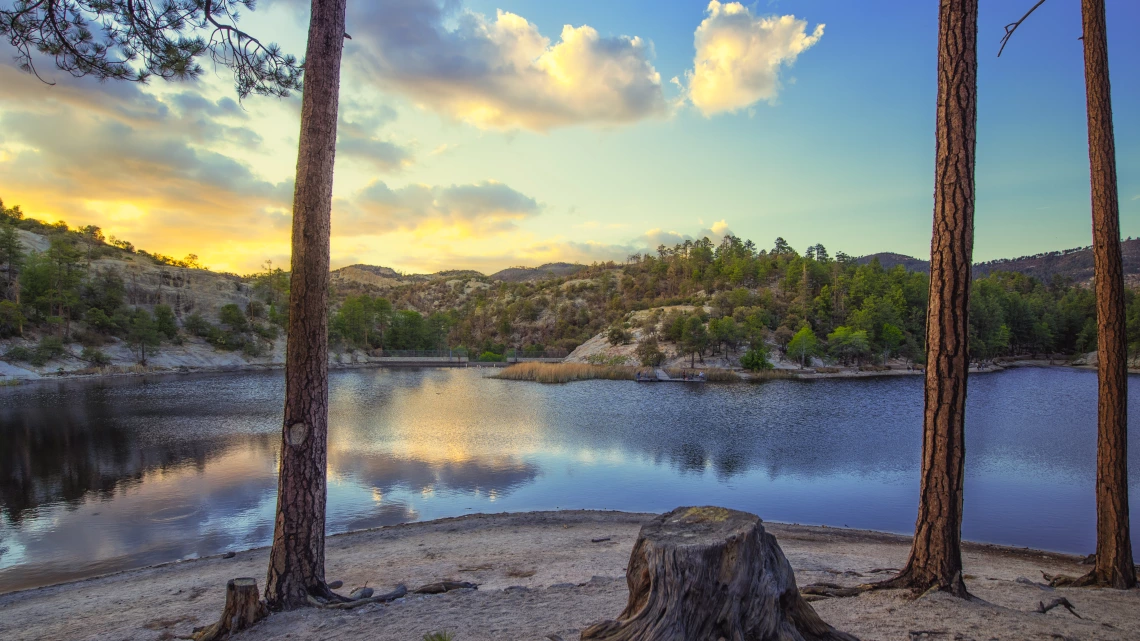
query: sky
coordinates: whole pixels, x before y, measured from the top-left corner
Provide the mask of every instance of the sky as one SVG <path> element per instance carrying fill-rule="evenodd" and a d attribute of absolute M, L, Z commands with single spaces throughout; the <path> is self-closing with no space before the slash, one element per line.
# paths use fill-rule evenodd
<path fill-rule="evenodd" d="M 885 251 L 928 257 L 932 215 L 937 1 L 763 0 L 749 4 L 700 0 L 349 0 L 333 205 L 332 267 L 364 263 L 420 273 L 451 269 L 498 270 L 509 266 L 614 260 L 688 238 L 738 236 L 769 248 L 778 235 L 800 250 L 817 243 L 855 256 Z M 211 68 L 197 81 L 136 84 L 73 78 L 40 59 L 38 69 L 52 87 L 16 69 L 13 48 L 0 42 L 0 199 L 36 218 L 95 226 L 140 248 L 177 257 L 193 253 L 211 268 L 248 274 L 268 261 L 287 268 L 301 97 L 236 99 L 231 74 Z M 979 19 L 979 91 L 974 260 L 982 261 L 1091 244 L 1080 2 L 1049 0 L 1024 22 L 1000 58 L 996 56 L 1005 26 L 1034 4 L 1028 0 L 982 1 Z M 1128 32 L 1140 21 L 1140 2 L 1107 0 L 1122 236 L 1140 236 L 1140 41 Z M 241 21 L 242 28 L 303 57 L 309 5 L 301 0 L 262 0 Z"/>

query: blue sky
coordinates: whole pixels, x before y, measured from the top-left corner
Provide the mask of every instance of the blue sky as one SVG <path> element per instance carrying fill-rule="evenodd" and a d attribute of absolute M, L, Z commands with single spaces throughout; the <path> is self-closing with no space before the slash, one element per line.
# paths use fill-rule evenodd
<path fill-rule="evenodd" d="M 733 9 L 704 2 L 481 0 L 394 0 L 370 3 L 351 0 L 334 218 L 333 264 L 364 262 L 417 271 L 470 267 L 483 270 L 555 260 L 614 260 L 662 241 L 732 232 L 766 247 L 779 235 L 799 249 L 816 242 L 855 255 L 884 251 L 928 255 L 932 211 L 937 2 L 765 1 Z M 0 198 L 45 218 L 98 224 L 149 249 L 178 256 L 193 251 L 218 268 L 247 271 L 265 259 L 287 261 L 290 182 L 296 152 L 297 102 L 252 98 L 238 111 L 229 110 L 230 79 L 210 74 L 194 84 L 120 88 L 57 76 L 57 87 L 37 86 L 11 68 L 10 57 L 1 61 L 0 82 L 11 79 L 16 90 L 0 100 Z M 1021 17 L 1031 1 L 982 2 L 979 27 L 979 112 L 975 260 L 985 260 L 1085 245 L 1091 242 L 1079 1 L 1049 0 L 1024 23 L 1000 59 L 996 56 L 1004 25 Z M 1107 1 L 1123 236 L 1140 236 L 1140 42 L 1126 32 L 1140 21 L 1140 4 L 1130 0 Z M 708 51 L 744 55 L 718 46 L 730 28 L 755 29 L 754 41 L 783 58 L 777 69 L 719 79 L 702 95 L 697 61 L 702 22 Z M 255 34 L 268 32 L 289 51 L 303 51 L 306 10 L 301 1 L 264 2 L 242 24 Z M 586 48 L 563 47 L 563 25 L 593 28 L 569 34 Z M 515 64 L 517 73 L 485 73 L 487 62 Z M 106 153 L 107 140 L 125 140 L 121 153 Z M 89 168 L 102 140 L 104 168 Z M 65 137 L 48 123 L 69 122 Z M 191 96 L 214 107 L 195 110 Z"/>

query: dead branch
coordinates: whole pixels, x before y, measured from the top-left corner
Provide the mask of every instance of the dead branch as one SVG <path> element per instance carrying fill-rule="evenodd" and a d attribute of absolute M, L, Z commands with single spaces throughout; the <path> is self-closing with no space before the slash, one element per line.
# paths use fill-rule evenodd
<path fill-rule="evenodd" d="M 1023 21 L 1045 2 L 1045 0 L 1039 0 L 1022 18 L 1015 22 L 1005 26 L 1005 34 L 1001 41 L 1001 46 L 997 55 L 1000 56 L 1006 45 L 1016 29 L 1020 26 Z"/>

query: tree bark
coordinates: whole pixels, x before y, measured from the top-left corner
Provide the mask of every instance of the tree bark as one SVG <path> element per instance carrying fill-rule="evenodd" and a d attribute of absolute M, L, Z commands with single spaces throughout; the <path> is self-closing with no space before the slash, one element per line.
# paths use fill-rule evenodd
<path fill-rule="evenodd" d="M 857 641 L 850 635 L 840 632 L 823 622 L 798 592 L 793 572 L 774 537 L 765 532 L 760 519 L 752 514 L 716 507 L 687 507 L 657 517 L 641 528 L 626 572 L 630 599 L 617 620 L 604 621 L 582 631 L 581 640 L 607 641 L 718 641 L 722 639 L 746 639 L 753 641 Z"/>
<path fill-rule="evenodd" d="M 918 515 L 909 561 L 901 573 L 878 587 L 903 587 L 923 591 L 934 587 L 961 597 L 968 596 L 962 577 L 961 532 L 965 448 L 964 425 L 968 370 L 968 319 L 973 237 L 977 70 L 977 22 L 978 0 L 940 0 L 937 110 L 936 115 L 936 180 L 927 323 L 927 359 L 924 394 L 924 430 Z"/>
<path fill-rule="evenodd" d="M 256 580 L 252 578 L 236 578 L 227 582 L 225 607 L 219 621 L 196 632 L 193 636 L 194 641 L 213 641 L 228 638 L 232 634 L 250 627 L 268 615 L 266 604 L 260 600 Z"/>
<path fill-rule="evenodd" d="M 298 158 L 293 207 L 292 266 L 286 365 L 286 392 L 280 461 L 277 511 L 265 595 L 270 609 L 285 609 L 306 606 L 309 595 L 333 598 L 324 577 L 328 391 L 328 328 L 327 311 L 331 206 L 341 64 L 345 27 L 346 0 L 312 0 L 307 47 Z"/>
<path fill-rule="evenodd" d="M 1098 431 L 1096 499 L 1097 507 L 1097 537 L 1096 562 L 1091 575 L 1096 584 L 1122 589 L 1134 587 L 1137 582 L 1130 537 L 1127 468 L 1127 356 L 1124 290 L 1119 224 L 1119 208 L 1111 102 L 1104 0 L 1082 0 L 1082 12 L 1090 166 L 1095 286 L 1098 329 Z"/>

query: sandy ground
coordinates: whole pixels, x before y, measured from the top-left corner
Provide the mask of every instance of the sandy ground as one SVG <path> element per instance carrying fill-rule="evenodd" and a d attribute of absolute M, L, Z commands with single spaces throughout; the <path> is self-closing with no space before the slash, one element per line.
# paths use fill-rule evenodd
<path fill-rule="evenodd" d="M 401 582 L 413 587 L 445 579 L 474 581 L 480 588 L 430 596 L 410 596 L 388 605 L 373 604 L 349 611 L 307 609 L 274 615 L 240 636 L 244 639 L 420 640 L 426 632 L 453 632 L 455 641 L 545 639 L 553 633 L 569 641 L 587 624 L 619 614 L 627 598 L 624 570 L 640 525 L 652 515 L 588 511 L 567 511 L 472 516 L 396 526 L 331 537 L 327 547 L 327 577 L 344 581 L 344 591 L 366 584 L 384 592 Z M 1041 585 L 1041 572 L 1079 574 L 1085 569 L 1076 557 L 969 543 L 964 550 L 968 587 L 978 600 L 967 602 L 937 592 L 915 599 L 902 590 L 868 593 L 852 598 L 821 600 L 813 604 L 825 620 L 864 639 L 1000 640 L 1140 639 L 1140 590 L 1050 589 Z M 163 640 L 188 636 L 194 627 L 213 622 L 221 611 L 226 579 L 248 575 L 263 582 L 268 549 L 256 549 L 235 555 L 176 563 L 0 596 L 0 638 L 9 641 L 59 639 Z M 856 530 L 768 524 L 794 568 L 800 585 L 822 580 L 851 585 L 876 579 L 904 563 L 910 545 L 905 537 Z M 1045 614 L 1033 613 L 1038 602 L 1066 595 L 1083 619 L 1057 608 Z"/>

